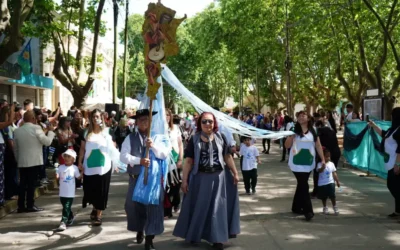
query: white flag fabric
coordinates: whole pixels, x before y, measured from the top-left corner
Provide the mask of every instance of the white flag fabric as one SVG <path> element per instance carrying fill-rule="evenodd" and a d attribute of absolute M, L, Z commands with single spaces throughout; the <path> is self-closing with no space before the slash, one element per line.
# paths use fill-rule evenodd
<path fill-rule="evenodd" d="M 285 131 L 277 132 L 260 129 L 257 128 L 232 117 L 222 112 L 216 110 L 211 107 L 196 96 L 186 88 L 166 65 L 162 64 L 162 76 L 165 81 L 171 86 L 182 96 L 194 106 L 194 107 L 200 114 L 204 112 L 210 112 L 214 114 L 218 122 L 222 124 L 227 128 L 233 133 L 253 138 L 279 139 L 285 137 L 295 134 L 290 131 Z"/>

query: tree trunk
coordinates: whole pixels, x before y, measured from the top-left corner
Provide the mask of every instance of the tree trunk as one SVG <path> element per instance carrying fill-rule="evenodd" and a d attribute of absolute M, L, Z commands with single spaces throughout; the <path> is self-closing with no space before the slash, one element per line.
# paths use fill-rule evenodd
<path fill-rule="evenodd" d="M 29 15 L 32 8 L 34 0 L 14 0 L 10 3 L 12 3 L 13 15 L 9 19 L 10 24 L 9 29 L 6 36 L 4 40 L 0 46 L 0 64 L 3 64 L 9 56 L 18 51 L 22 46 L 24 42 L 24 39 L 21 33 L 21 29 L 25 21 Z M 1 13 L 3 14 L 3 10 L 6 6 L 7 0 L 1 0 Z M 0 22 L 3 22 L 5 20 L 0 19 Z"/>
<path fill-rule="evenodd" d="M 83 107 L 84 102 L 85 98 L 87 95 L 88 94 L 83 92 L 77 91 L 72 91 L 71 93 L 74 99 L 74 103 L 73 105 L 77 107 Z"/>
<path fill-rule="evenodd" d="M 7 3 L 7 0 L 0 0 L 0 35 L 9 27 L 10 23 L 10 14 Z"/>
<path fill-rule="evenodd" d="M 391 114 L 394 107 L 394 103 L 392 99 L 386 95 L 384 97 L 384 116 L 383 120 L 391 121 L 392 119 Z"/>

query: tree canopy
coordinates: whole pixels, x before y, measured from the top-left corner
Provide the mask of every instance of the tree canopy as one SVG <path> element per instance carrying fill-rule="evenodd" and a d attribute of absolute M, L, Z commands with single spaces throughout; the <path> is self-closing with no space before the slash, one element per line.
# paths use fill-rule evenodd
<path fill-rule="evenodd" d="M 181 50 L 178 56 L 171 59 L 169 66 L 183 83 L 203 100 L 214 106 L 221 106 L 226 96 L 233 96 L 237 102 L 243 85 L 243 96 L 254 95 L 256 101 L 258 91 L 262 104 L 268 104 L 272 107 L 277 107 L 278 103 L 287 104 L 287 83 L 285 63 L 287 38 L 289 38 L 292 87 L 291 91 L 292 103 L 304 103 L 309 110 L 321 106 L 327 109 L 334 109 L 342 99 L 352 103 L 358 111 L 367 89 L 377 88 L 386 100 L 386 118 L 393 106 L 392 96 L 397 97 L 400 80 L 400 62 L 398 54 L 400 9 L 396 0 L 330 0 L 326 1 L 316 0 L 308 1 L 288 0 L 284 1 L 272 0 L 261 1 L 255 0 L 220 0 L 218 4 L 213 4 L 187 21 L 179 30 L 178 37 Z"/>
<path fill-rule="evenodd" d="M 385 97 L 387 119 L 393 106 L 393 97 L 397 97 L 400 83 L 399 29 L 400 11 L 397 0 L 311 0 L 306 2 L 298 0 L 245 0 L 221 0 L 216 4 L 212 3 L 208 8 L 183 23 L 178 30 L 179 54 L 169 60 L 168 65 L 185 85 L 199 97 L 213 106 L 222 106 L 227 96 L 233 96 L 237 102 L 243 96 L 253 95 L 254 104 L 252 108 L 256 110 L 258 101 L 275 108 L 280 104 L 287 105 L 287 82 L 285 62 L 287 58 L 287 44 L 290 44 L 290 54 L 292 87 L 291 91 L 292 103 L 304 103 L 309 110 L 321 106 L 327 109 L 334 109 L 341 100 L 347 99 L 358 110 L 367 89 L 376 88 Z M 101 19 L 105 0 L 64 0 L 58 3 L 53 0 L 1 0 L 1 15 L 0 32 L 6 36 L 0 46 L 0 63 L 22 46 L 24 36 L 39 36 L 44 43 L 52 43 L 56 49 L 53 74 L 65 86 L 81 101 L 91 86 L 98 59 L 95 53 L 90 56 L 69 52 L 69 39 L 76 39 L 82 45 L 85 30 L 93 33 L 95 40 L 105 32 Z M 146 82 L 143 67 L 143 43 L 141 32 L 143 15 L 132 15 L 129 19 L 128 41 L 129 65 L 127 92 L 131 96 L 144 89 Z M 170 108 L 179 97 L 166 87 L 166 101 Z M 88 75 L 84 81 L 80 75 L 86 71 Z M 120 34 L 121 42 L 125 35 Z M 94 48 L 98 42 L 93 41 Z"/>

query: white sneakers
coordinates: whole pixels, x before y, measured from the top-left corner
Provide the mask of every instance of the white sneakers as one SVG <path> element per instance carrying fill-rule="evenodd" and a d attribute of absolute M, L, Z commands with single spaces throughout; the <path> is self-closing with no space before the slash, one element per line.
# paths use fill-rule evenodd
<path fill-rule="evenodd" d="M 323 214 L 327 215 L 329 214 L 329 210 L 328 207 L 323 207 Z M 337 206 L 334 206 L 333 208 L 335 215 L 339 215 L 339 210 Z"/>
<path fill-rule="evenodd" d="M 67 229 L 66 224 L 63 222 L 61 222 L 60 225 L 57 230 L 59 231 L 63 231 Z"/>
<path fill-rule="evenodd" d="M 339 210 L 337 206 L 334 206 L 333 209 L 334 209 L 335 215 L 339 215 Z"/>

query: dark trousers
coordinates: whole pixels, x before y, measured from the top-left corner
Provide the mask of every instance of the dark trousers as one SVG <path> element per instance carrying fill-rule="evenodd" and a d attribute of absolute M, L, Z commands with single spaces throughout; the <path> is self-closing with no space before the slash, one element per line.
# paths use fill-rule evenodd
<path fill-rule="evenodd" d="M 304 172 L 293 172 L 297 180 L 297 185 L 295 195 L 293 201 L 292 208 L 292 212 L 300 214 L 305 214 L 305 215 L 310 213 L 313 214 L 313 209 L 311 199 L 309 193 L 309 189 L 308 180 L 311 172 L 306 173 Z"/>
<path fill-rule="evenodd" d="M 37 179 L 37 170 L 40 166 L 32 166 L 34 167 L 20 168 L 19 167 L 20 179 L 19 195 L 18 200 L 18 208 L 21 209 L 28 208 L 32 208 L 34 205 L 34 198 L 35 186 Z M 26 207 L 25 204 L 25 196 L 26 198 Z"/>
<path fill-rule="evenodd" d="M 317 196 L 318 192 L 318 187 L 319 173 L 316 168 L 313 171 L 313 181 L 314 187 L 312 192 L 312 196 Z"/>
<path fill-rule="evenodd" d="M 286 138 L 283 138 L 282 141 L 283 145 L 282 150 L 282 160 L 283 162 L 286 158 L 287 151 L 288 152 L 290 152 L 289 149 L 286 149 L 285 144 Z"/>
<path fill-rule="evenodd" d="M 387 186 L 390 192 L 394 198 L 395 200 L 395 211 L 396 213 L 400 213 L 400 175 L 395 175 L 394 170 L 395 169 L 391 169 L 388 173 L 387 182 Z"/>
<path fill-rule="evenodd" d="M 47 178 L 46 169 L 46 168 L 48 161 L 48 147 L 43 147 L 43 164 L 44 165 L 40 166 L 38 175 L 40 180 L 46 178 Z"/>
<path fill-rule="evenodd" d="M 256 186 L 257 182 L 257 178 L 258 174 L 257 173 L 257 169 L 255 168 L 251 170 L 242 170 L 242 172 L 245 188 L 246 192 L 250 192 L 250 186 L 253 191 L 255 191 Z"/>
<path fill-rule="evenodd" d="M 165 198 L 166 198 L 167 203 L 169 203 L 169 206 L 165 207 L 164 210 L 164 216 L 172 216 L 172 209 L 175 208 L 179 208 L 179 206 L 181 202 L 180 191 L 181 183 L 180 183 L 173 185 L 171 184 L 169 192 L 167 193 Z"/>
<path fill-rule="evenodd" d="M 14 196 L 18 195 L 19 188 L 18 185 L 18 170 L 16 161 L 11 163 L 7 162 L 4 173 L 5 175 L 5 181 L 4 179 L 5 185 L 5 199 L 10 199 Z"/>
<path fill-rule="evenodd" d="M 269 152 L 270 148 L 271 140 L 269 139 L 263 139 L 262 142 L 263 147 L 264 151 Z M 266 150 L 266 145 L 265 144 L 267 143 L 268 148 Z"/>
<path fill-rule="evenodd" d="M 60 200 L 63 207 L 62 212 L 62 217 L 61 222 L 67 223 L 67 222 L 72 220 L 74 218 L 72 210 L 71 210 L 74 198 L 72 198 L 60 197 Z"/>

